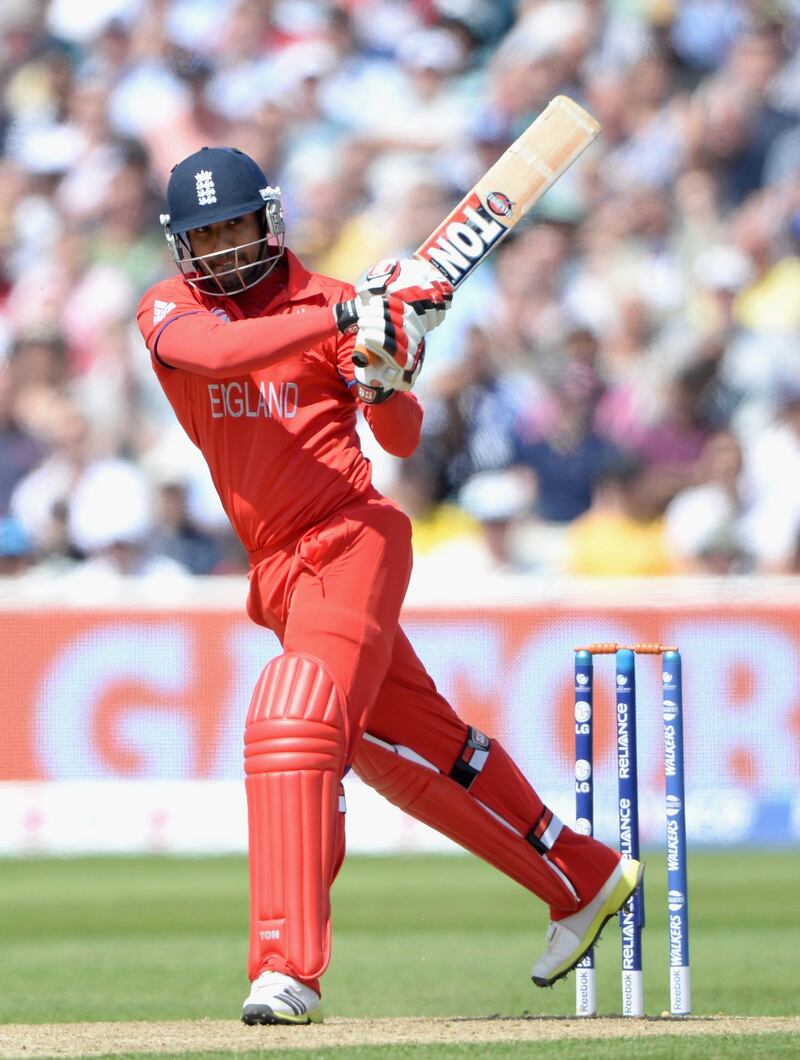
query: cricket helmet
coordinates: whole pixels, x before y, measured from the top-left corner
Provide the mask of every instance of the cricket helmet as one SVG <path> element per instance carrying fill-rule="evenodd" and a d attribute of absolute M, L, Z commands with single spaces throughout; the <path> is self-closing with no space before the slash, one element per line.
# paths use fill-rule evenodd
<path fill-rule="evenodd" d="M 252 287 L 273 269 L 283 255 L 285 230 L 279 188 L 270 186 L 262 170 L 252 158 L 237 148 L 223 147 L 204 147 L 179 163 L 172 169 L 167 188 L 167 211 L 160 219 L 171 254 L 187 281 L 203 293 L 216 296 L 235 294 Z M 261 235 L 258 240 L 204 255 L 193 255 L 188 233 L 193 230 L 253 213 L 258 214 Z M 255 261 L 240 259 L 241 252 L 255 246 L 260 250 Z M 213 268 L 217 262 L 228 261 L 232 254 L 231 268 Z"/>

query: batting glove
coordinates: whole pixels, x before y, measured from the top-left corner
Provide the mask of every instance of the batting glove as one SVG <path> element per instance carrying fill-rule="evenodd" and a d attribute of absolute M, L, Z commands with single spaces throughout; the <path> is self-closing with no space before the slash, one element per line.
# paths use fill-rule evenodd
<path fill-rule="evenodd" d="M 368 291 L 357 292 L 353 299 L 333 305 L 334 319 L 337 329 L 344 334 L 354 333 L 363 326 L 374 329 L 393 323 L 397 326 L 402 326 L 406 306 L 399 298 L 389 295 L 374 294 Z"/>
<path fill-rule="evenodd" d="M 368 271 L 359 287 L 359 291 L 393 295 L 401 299 L 412 307 L 421 319 L 426 333 L 441 324 L 452 303 L 453 293 L 452 285 L 435 266 L 415 258 L 404 259 L 390 258 L 379 262 Z"/>
<path fill-rule="evenodd" d="M 424 361 L 425 341 L 422 336 L 416 349 L 412 365 L 409 369 L 401 370 L 394 359 L 372 353 L 366 354 L 357 347 L 353 357 L 355 368 L 354 374 L 356 382 L 358 395 L 365 404 L 377 404 L 386 401 L 397 391 L 408 391 L 412 389 L 419 375 Z"/>
<path fill-rule="evenodd" d="M 411 306 L 391 296 L 383 299 L 373 295 L 374 302 L 386 304 L 383 314 L 362 314 L 357 332 L 353 360 L 359 397 L 368 405 L 383 402 L 397 390 L 406 391 L 412 389 L 420 372 L 424 357 L 424 325 Z"/>

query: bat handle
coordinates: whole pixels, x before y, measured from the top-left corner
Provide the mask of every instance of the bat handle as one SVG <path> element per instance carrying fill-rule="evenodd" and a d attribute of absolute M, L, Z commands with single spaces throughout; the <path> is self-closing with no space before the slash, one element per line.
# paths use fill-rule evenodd
<path fill-rule="evenodd" d="M 369 351 L 362 347 L 359 346 L 354 349 L 352 356 L 352 361 L 354 365 L 361 368 L 365 368 L 370 364 L 372 359 Z"/>

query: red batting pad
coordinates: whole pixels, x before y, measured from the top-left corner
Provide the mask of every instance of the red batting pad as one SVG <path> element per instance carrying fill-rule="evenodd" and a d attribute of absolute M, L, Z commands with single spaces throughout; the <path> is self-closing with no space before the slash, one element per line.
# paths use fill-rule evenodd
<path fill-rule="evenodd" d="M 575 896 L 558 872 L 533 847 L 526 839 L 496 818 L 468 791 L 446 775 L 420 765 L 374 743 L 362 741 L 353 764 L 356 774 L 391 802 L 484 859 L 556 909 L 576 911 Z"/>
<path fill-rule="evenodd" d="M 250 937 L 249 974 L 252 981 L 265 969 L 277 970 L 304 981 L 315 980 L 326 969 L 330 956 L 330 910 L 329 889 L 343 853 L 343 833 L 339 810 L 340 781 L 344 766 L 346 735 L 345 711 L 341 694 L 323 665 L 311 656 L 286 652 L 266 666 L 253 693 L 245 730 L 245 763 L 250 853 Z"/>

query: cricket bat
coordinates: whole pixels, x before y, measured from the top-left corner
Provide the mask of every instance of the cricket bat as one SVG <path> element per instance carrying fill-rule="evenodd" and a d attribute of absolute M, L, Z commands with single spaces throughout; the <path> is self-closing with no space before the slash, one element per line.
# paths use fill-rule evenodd
<path fill-rule="evenodd" d="M 554 98 L 539 116 L 487 171 L 447 217 L 415 252 L 414 256 L 434 264 L 455 287 L 459 286 L 498 245 L 597 136 L 602 128 L 595 119 L 569 97 L 561 95 Z"/>
<path fill-rule="evenodd" d="M 435 266 L 456 288 L 480 265 L 597 136 L 602 126 L 570 97 L 559 95 L 553 99 L 539 116 L 487 171 L 454 209 L 415 251 L 414 256 Z M 355 363 L 364 366 L 369 362 L 366 350 L 357 349 L 354 354 Z"/>

